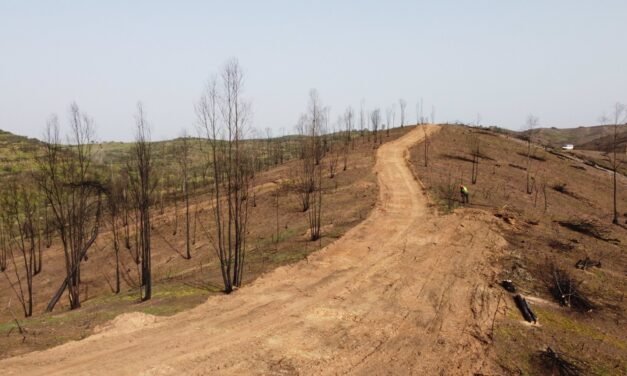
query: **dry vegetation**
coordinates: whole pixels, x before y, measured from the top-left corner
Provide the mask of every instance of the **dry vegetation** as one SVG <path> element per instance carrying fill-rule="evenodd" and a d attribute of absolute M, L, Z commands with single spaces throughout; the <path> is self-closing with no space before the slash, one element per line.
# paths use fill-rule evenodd
<path fill-rule="evenodd" d="M 627 177 L 619 176 L 618 203 L 621 224 L 612 226 L 612 174 L 559 154 L 553 154 L 541 147 L 533 147 L 530 167 L 531 193 L 527 195 L 527 144 L 519 140 L 484 129 L 447 125 L 430 140 L 428 168 L 424 162 L 424 145 L 418 145 L 412 151 L 412 160 L 415 170 L 430 193 L 433 203 L 444 212 L 460 208 L 459 183 L 469 187 L 471 207 L 489 211 L 501 219 L 500 228 L 510 244 L 498 264 L 501 273 L 495 287 L 504 279 L 511 280 L 519 293 L 523 294 L 538 318 L 538 324 L 526 324 L 510 297 L 507 311 L 500 319 L 495 330 L 495 346 L 500 364 L 508 374 L 546 374 L 564 369 L 579 371 L 583 374 L 627 374 L 627 301 L 624 296 L 627 291 Z M 472 184 L 473 160 L 478 137 L 481 147 L 476 184 Z"/>
<path fill-rule="evenodd" d="M 587 373 L 614 374 L 627 372 L 625 330 L 627 258 L 625 254 L 627 211 L 627 177 L 619 175 L 618 205 L 621 223 L 612 226 L 612 175 L 579 154 L 567 153 L 528 145 L 526 141 L 492 130 L 450 125 L 411 150 L 413 168 L 431 195 L 433 204 L 444 213 L 460 208 L 459 184 L 469 187 L 472 208 L 493 212 L 510 244 L 497 266 L 502 271 L 494 286 L 509 279 L 532 309 L 538 324 L 525 324 L 512 299 L 494 329 L 494 343 L 501 367 L 511 373 L 558 372 L 563 369 Z M 33 282 L 33 317 L 23 320 L 22 309 L 8 282 L 15 284 L 14 266 L 9 262 L 0 284 L 0 358 L 46 348 L 88 336 L 98 326 L 124 312 L 138 311 L 158 315 L 171 315 L 204 302 L 208 296 L 224 292 L 220 265 L 210 237 L 215 231 L 211 218 L 215 201 L 204 166 L 206 152 L 199 139 L 181 139 L 153 144 L 159 181 L 151 211 L 152 300 L 141 302 L 141 271 L 136 261 L 134 240 L 125 241 L 125 226 L 118 227 L 116 242 L 111 220 L 103 219 L 100 234 L 81 265 L 80 309 L 70 310 L 67 298 L 60 299 L 54 313 L 43 314 L 46 305 L 64 277 L 63 249 L 59 238 L 43 236 L 43 265 L 31 278 Z M 351 142 L 346 143 L 341 133 L 311 139 L 311 165 L 322 185 L 321 219 L 313 228 L 322 233 L 319 238 L 312 233 L 312 211 L 303 211 L 302 183 L 303 155 L 299 147 L 310 130 L 300 136 L 242 141 L 245 148 L 259 151 L 253 162 L 256 170 L 245 202 L 249 207 L 246 261 L 242 274 L 242 285 L 281 265 L 301 260 L 313 251 L 328 244 L 365 218 L 375 203 L 378 191 L 372 170 L 377 144 L 395 139 L 412 128 L 390 129 L 380 128 L 380 114 L 374 111 L 368 116 L 361 115 L 378 134 L 354 130 Z M 130 144 L 110 143 L 97 145 L 93 163 L 100 168 L 109 167 L 111 175 L 124 172 L 126 156 L 132 149 Z M 28 157 L 43 145 L 17 137 L 27 148 L 8 176 L 28 172 L 33 166 Z M 190 170 L 176 157 L 188 141 Z M 120 284 L 116 283 L 116 257 L 119 261 Z M 189 192 L 189 212 L 185 202 Z M 42 259 L 34 252 L 35 261 Z"/>
<path fill-rule="evenodd" d="M 598 146 L 600 140 L 610 137 L 613 132 L 612 125 L 598 125 L 598 126 L 567 128 L 538 128 L 531 131 L 532 136 L 538 144 L 559 148 L 565 144 L 571 144 L 575 145 L 576 149 L 583 147 L 590 150 L 590 146 L 597 144 Z M 525 136 L 529 134 L 529 130 L 522 133 Z"/>
<path fill-rule="evenodd" d="M 65 268 L 60 241 L 53 237 L 51 247 L 43 249 L 44 264 L 41 273 L 33 279 L 34 316 L 25 320 L 5 277 L 0 280 L 0 358 L 46 348 L 90 335 L 96 327 L 124 312 L 137 311 L 159 315 L 171 315 L 204 302 L 209 295 L 222 293 L 223 289 L 219 263 L 208 236 L 214 231 L 210 220 L 212 199 L 199 178 L 194 183 L 194 192 L 190 197 L 190 214 L 191 259 L 187 259 L 184 204 L 182 194 L 160 195 L 152 209 L 151 228 L 153 299 L 141 303 L 139 280 L 141 273 L 134 259 L 133 244 L 129 250 L 120 234 L 119 254 L 121 283 L 120 293 L 116 295 L 116 259 L 111 222 L 104 219 L 101 232 L 81 266 L 80 309 L 70 311 L 66 297 L 59 301 L 53 313 L 43 314 L 46 304 L 63 279 Z M 301 260 L 313 251 L 330 243 L 365 218 L 375 203 L 378 193 L 375 176 L 372 171 L 376 146 L 366 136 L 367 131 L 360 136 L 356 132 L 346 155 L 346 170 L 341 166 L 329 175 L 333 153 L 329 153 L 322 161 L 322 182 L 321 237 L 315 241 L 310 240 L 308 217 L 302 210 L 297 193 L 294 189 L 294 173 L 303 162 L 297 159 L 285 162 L 255 175 L 249 196 L 250 213 L 248 220 L 247 254 L 242 284 L 247 284 L 264 273 L 279 266 Z M 382 143 L 395 139 L 411 128 L 392 129 L 381 137 Z M 274 139 L 251 141 L 271 151 Z M 95 157 L 114 163 L 122 154 L 112 157 L 100 151 Z M 130 149 L 124 144 L 116 144 L 115 149 L 124 151 Z M 156 151 L 168 150 L 157 143 Z M 290 153 L 286 150 L 286 160 Z"/>
<path fill-rule="evenodd" d="M 37 140 L 16 135 L 0 130 L 0 177 L 4 177 L 20 171 L 28 170 L 34 167 L 32 158 L 33 154 L 43 148 L 43 144 Z"/>

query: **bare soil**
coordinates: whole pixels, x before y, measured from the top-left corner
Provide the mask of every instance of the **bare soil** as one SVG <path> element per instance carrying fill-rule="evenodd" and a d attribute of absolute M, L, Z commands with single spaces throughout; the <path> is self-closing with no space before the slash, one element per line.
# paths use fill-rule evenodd
<path fill-rule="evenodd" d="M 89 253 L 89 259 L 82 263 L 81 308 L 70 312 L 66 295 L 58 303 L 53 313 L 43 313 L 47 303 L 64 278 L 64 260 L 59 239 L 53 238 L 51 247 L 44 249 L 43 271 L 34 278 L 34 316 L 25 320 L 9 281 L 16 282 L 13 266 L 0 275 L 0 359 L 52 347 L 74 340 L 79 340 L 93 334 L 95 328 L 123 313 L 138 312 L 161 316 L 169 316 L 192 308 L 206 301 L 208 297 L 221 294 L 221 279 L 218 260 L 207 235 L 212 232 L 211 199 L 202 186 L 197 186 L 191 199 L 192 239 L 191 260 L 184 259 L 185 249 L 184 206 L 179 198 L 178 204 L 165 200 L 162 211 L 159 202 L 152 208 L 152 260 L 153 298 L 146 302 L 139 302 L 138 269 L 131 255 L 135 250 L 133 217 L 130 228 L 130 248 L 122 247 L 120 255 L 122 270 L 121 292 L 116 295 L 113 291 L 115 280 L 115 255 L 108 223 L 104 223 L 101 233 Z M 378 195 L 377 179 L 373 170 L 378 143 L 366 134 L 355 132 L 349 152 L 346 170 L 341 157 L 334 178 L 329 177 L 329 156 L 323 160 L 323 182 L 322 237 L 313 243 L 308 237 L 307 213 L 302 212 L 297 195 L 289 185 L 302 165 L 301 160 L 292 160 L 257 174 L 253 182 L 254 188 L 249 203 L 250 208 L 244 284 L 248 284 L 263 274 L 280 266 L 300 261 L 312 252 L 328 245 L 366 218 L 375 205 Z M 381 137 L 383 143 L 394 140 L 408 132 L 410 127 L 392 129 Z M 26 331 L 25 337 L 21 334 L 13 316 Z"/>
<path fill-rule="evenodd" d="M 527 145 L 519 140 L 494 133 L 484 129 L 447 125 L 430 139 L 428 167 L 424 167 L 424 143 L 412 148 L 412 166 L 440 211 L 446 213 L 480 209 L 498 219 L 500 229 L 508 243 L 499 262 L 501 270 L 495 283 L 505 279 L 512 280 L 517 289 L 527 300 L 538 317 L 538 324 L 532 325 L 525 322 L 509 294 L 506 295 L 507 311 L 505 315 L 499 314 L 495 331 L 494 346 L 498 363 L 506 374 L 551 374 L 555 371 L 542 364 L 539 351 L 549 346 L 577 364 L 585 374 L 627 375 L 627 245 L 627 177 L 618 175 L 618 204 L 621 225 L 612 225 L 612 181 L 610 173 L 564 155 L 551 153 L 540 147 L 533 147 L 530 174 L 533 189 L 530 195 L 526 193 Z M 575 282 L 577 289 L 593 303 L 593 309 L 582 312 L 574 307 L 562 306 L 552 291 L 554 280 L 552 272 L 554 267 L 566 272 Z M 473 136 L 479 136 L 482 156 L 476 185 L 471 182 L 472 163 L 470 142 Z M 470 191 L 470 205 L 460 205 L 459 184 L 465 184 Z M 581 270 L 576 267 L 577 262 L 587 258 L 601 262 L 601 266 Z"/>
<path fill-rule="evenodd" d="M 498 271 L 492 267 L 507 241 L 495 230 L 498 219 L 480 210 L 464 210 L 448 216 L 435 216 L 427 198 L 408 167 L 409 148 L 422 138 L 422 130 L 416 129 L 403 137 L 379 147 L 375 169 L 380 189 L 377 205 L 368 218 L 341 238 L 296 264 L 280 267 L 229 296 L 215 296 L 192 310 L 165 318 L 136 313 L 121 316 L 102 328 L 93 336 L 48 350 L 2 360 L 0 366 L 6 375 L 127 374 L 131 375 L 208 374 L 469 374 L 498 372 L 492 358 L 493 319 L 498 309 L 500 291 L 489 283 Z M 428 126 L 428 133 L 434 133 L 439 128 Z"/>

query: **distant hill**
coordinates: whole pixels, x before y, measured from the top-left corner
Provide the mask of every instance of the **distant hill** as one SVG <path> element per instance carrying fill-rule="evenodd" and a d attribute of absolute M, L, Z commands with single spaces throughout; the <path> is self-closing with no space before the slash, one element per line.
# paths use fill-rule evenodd
<path fill-rule="evenodd" d="M 43 147 L 43 143 L 39 140 L 13 134 L 6 131 L 0 130 L 0 176 L 3 176 L 29 170 L 33 167 L 34 157 L 37 153 Z"/>
<path fill-rule="evenodd" d="M 560 147 L 566 144 L 572 144 L 577 146 L 582 145 L 587 145 L 587 147 L 592 147 L 594 141 L 609 136 L 613 134 L 613 130 L 611 125 L 599 125 L 599 126 L 568 128 L 539 128 L 532 131 L 534 142 L 554 147 Z M 520 133 L 525 137 L 529 136 L 530 131 L 524 131 Z"/>
<path fill-rule="evenodd" d="M 37 139 L 16 135 L 6 131 L 0 130 L 0 177 L 17 174 L 30 171 L 35 168 L 35 158 L 43 152 L 44 143 Z M 271 139 L 247 139 L 242 144 L 256 148 L 260 153 L 256 162 L 258 166 L 265 165 L 272 165 L 295 158 L 297 154 L 297 145 L 301 136 L 290 135 Z M 104 142 L 93 144 L 93 160 L 98 165 L 116 169 L 125 168 L 133 146 L 133 142 Z M 163 177 L 168 176 L 174 180 L 180 171 L 177 163 L 178 155 L 183 144 L 183 139 L 177 138 L 170 140 L 156 141 L 152 143 L 154 149 L 159 171 Z M 201 176 L 206 173 L 206 161 L 209 156 L 207 146 L 202 144 L 198 138 L 189 138 L 190 156 L 194 166 L 191 172 L 192 177 Z M 281 150 L 281 158 L 276 154 L 279 149 Z"/>
<path fill-rule="evenodd" d="M 613 133 L 612 134 L 600 137 L 590 141 L 583 143 L 574 145 L 576 149 L 590 150 L 601 151 L 606 151 L 611 150 L 613 142 L 614 142 Z M 618 148 L 621 149 L 625 148 L 627 145 L 627 127 L 624 127 L 625 130 L 617 135 L 617 140 Z"/>

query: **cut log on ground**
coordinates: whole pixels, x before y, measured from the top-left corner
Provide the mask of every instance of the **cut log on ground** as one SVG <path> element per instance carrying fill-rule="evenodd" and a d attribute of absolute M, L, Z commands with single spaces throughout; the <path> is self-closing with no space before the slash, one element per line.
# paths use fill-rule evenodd
<path fill-rule="evenodd" d="M 535 323 L 537 322 L 537 318 L 536 316 L 525 299 L 519 294 L 517 294 L 514 298 L 514 300 L 517 306 L 521 312 L 525 320 L 529 322 Z"/>

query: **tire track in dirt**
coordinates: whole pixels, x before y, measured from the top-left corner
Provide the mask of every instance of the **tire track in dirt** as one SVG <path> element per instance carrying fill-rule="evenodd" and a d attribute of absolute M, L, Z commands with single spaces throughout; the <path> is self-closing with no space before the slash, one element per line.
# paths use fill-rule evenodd
<path fill-rule="evenodd" d="M 276 269 L 229 296 L 213 297 L 195 309 L 166 318 L 157 318 L 137 313 L 122 315 L 100 332 L 86 339 L 50 349 L 0 361 L 0 367 L 6 375 L 56 375 L 79 374 L 93 375 L 264 374 L 465 374 L 495 372 L 486 340 L 493 312 L 482 308 L 497 295 L 486 285 L 491 276 L 490 256 L 505 245 L 503 238 L 493 230 L 494 219 L 488 214 L 474 210 L 464 210 L 440 218 L 429 211 L 425 195 L 407 166 L 408 148 L 423 139 L 423 129 L 415 129 L 398 140 L 382 145 L 377 152 L 376 170 L 380 187 L 379 202 L 368 218 L 335 242 L 298 263 Z M 481 302 L 475 302 L 478 287 L 484 291 Z M 428 126 L 428 133 L 436 132 L 438 127 Z"/>

